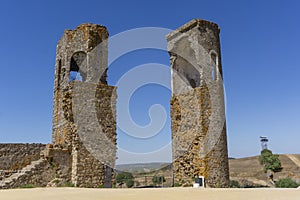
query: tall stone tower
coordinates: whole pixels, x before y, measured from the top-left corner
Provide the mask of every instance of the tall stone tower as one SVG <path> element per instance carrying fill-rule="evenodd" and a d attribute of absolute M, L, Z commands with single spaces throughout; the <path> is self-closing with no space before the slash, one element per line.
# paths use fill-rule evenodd
<path fill-rule="evenodd" d="M 60 149 L 66 152 L 70 155 L 69 164 L 69 170 L 65 170 L 66 175 L 75 186 L 84 187 L 98 187 L 100 184 L 110 188 L 113 175 L 112 168 L 114 167 L 116 152 L 116 96 L 115 87 L 107 85 L 106 78 L 108 53 L 107 46 L 108 33 L 106 27 L 93 24 L 82 24 L 74 30 L 66 30 L 57 45 L 54 88 L 53 125 L 53 130 L 52 137 L 54 151 Z"/>
<path fill-rule="evenodd" d="M 224 97 L 220 48 L 219 28 L 217 24 L 200 19 L 196 19 L 191 21 L 167 35 L 168 49 L 170 55 L 171 69 L 171 84 L 172 88 L 171 109 L 173 153 L 173 165 L 174 183 L 181 185 L 192 185 L 196 176 L 204 176 L 207 187 L 229 187 L 229 174 L 225 114 Z"/>

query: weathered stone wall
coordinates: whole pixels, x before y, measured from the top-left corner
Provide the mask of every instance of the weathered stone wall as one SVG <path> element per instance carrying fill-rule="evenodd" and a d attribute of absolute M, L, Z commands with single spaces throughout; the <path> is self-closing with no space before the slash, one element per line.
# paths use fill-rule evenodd
<path fill-rule="evenodd" d="M 168 45 L 168 50 L 170 54 L 172 81 L 171 117 L 172 125 L 173 163 L 175 184 L 186 185 L 192 185 L 196 176 L 204 176 L 208 187 L 229 187 L 229 173 L 227 149 L 226 128 L 224 97 L 219 36 L 219 28 L 216 24 L 202 20 L 193 20 L 167 35 Z"/>
<path fill-rule="evenodd" d="M 95 158 L 84 146 L 85 145 L 80 144 L 77 149 L 72 152 L 72 155 L 74 159 L 72 165 L 72 183 L 73 183 L 78 187 L 98 187 L 102 185 L 104 185 L 104 166 L 103 162 L 100 161 Z"/>
<path fill-rule="evenodd" d="M 46 159 L 40 159 L 36 161 L 34 161 L 29 165 L 28 165 L 21 170 L 7 178 L 1 181 L 0 182 L 0 189 L 16 188 L 21 187 L 28 185 L 32 185 L 36 187 L 45 187 L 49 181 L 50 182 L 55 176 L 56 172 L 55 166 L 54 168 Z"/>
<path fill-rule="evenodd" d="M 42 144 L 0 144 L 0 180 L 11 175 L 24 167 L 28 165 L 33 161 L 38 160 L 40 157 L 40 152 L 44 149 L 46 145 Z"/>
<path fill-rule="evenodd" d="M 32 185 L 38 187 L 44 187 L 48 185 L 51 181 L 55 180 L 57 184 L 56 185 L 69 183 L 71 180 L 71 158 L 69 149 L 54 148 L 52 144 L 45 145 L 41 144 L 8 144 L 1 150 L 9 148 L 5 155 L 15 155 L 12 152 L 16 153 L 16 156 L 12 156 L 11 160 L 15 161 L 13 166 L 16 166 L 16 163 L 22 163 L 17 165 L 19 169 L 9 170 L 10 174 L 7 173 L 6 169 L 4 175 L 0 181 L 0 189 L 13 188 L 21 187 L 25 185 Z M 24 156 L 24 159 L 20 158 L 19 160 L 18 156 Z M 20 154 L 17 153 L 19 149 Z"/>
<path fill-rule="evenodd" d="M 227 148 L 226 137 L 226 127 L 224 126 L 220 135 L 208 136 L 211 123 L 211 113 L 212 115 L 210 95 L 208 91 L 208 87 L 205 85 L 180 95 L 174 95 L 171 100 L 171 108 L 172 128 L 173 136 L 172 140 L 173 144 L 173 158 L 174 182 L 184 186 L 191 185 L 194 181 L 194 177 L 201 175 L 205 177 L 207 185 L 211 187 L 227 187 L 228 179 L 228 170 L 227 151 L 223 148 Z"/>
<path fill-rule="evenodd" d="M 48 144 L 45 149 L 45 150 L 41 152 L 41 157 L 42 159 L 46 159 L 52 167 L 52 169 L 55 169 L 55 177 L 52 177 L 52 180 L 56 178 L 58 178 L 60 182 L 67 183 L 67 182 L 71 182 L 71 165 L 72 163 L 71 150 L 66 148 L 63 148 L 55 146 L 55 148 L 52 144 Z"/>
<path fill-rule="evenodd" d="M 106 83 L 107 59 L 107 42 L 108 34 L 106 27 L 94 24 L 82 24 L 74 30 L 66 30 L 57 45 L 54 87 L 53 123 L 53 130 L 52 139 L 54 144 L 66 145 L 67 147 L 71 143 L 69 135 L 69 127 L 67 126 L 67 122 L 64 116 L 62 105 L 63 96 L 63 92 L 67 89 L 70 82 L 70 75 L 73 55 L 79 52 L 87 56 L 81 60 L 78 72 L 84 77 L 84 82 L 96 83 L 101 82 Z"/>
<path fill-rule="evenodd" d="M 113 177 L 113 173 L 108 166 L 114 167 L 116 156 L 116 96 L 115 87 L 108 86 L 106 81 L 107 65 L 107 44 L 108 32 L 104 26 L 92 24 L 82 24 L 74 30 L 67 30 L 58 43 L 57 48 L 54 90 L 53 125 L 53 141 L 54 149 L 68 149 L 71 160 L 70 171 L 69 175 L 72 182 L 79 187 L 97 187 L 100 185 L 111 186 L 111 182 Z M 81 78 L 81 80 L 74 80 L 71 76 L 71 72 L 76 72 Z M 67 167 L 64 172 L 68 171 Z"/>
<path fill-rule="evenodd" d="M 97 84 L 91 83 L 85 83 L 74 81 L 72 84 L 71 92 L 72 96 L 72 114 L 76 130 L 73 134 L 75 136 L 74 139 L 72 151 L 73 160 L 72 165 L 72 181 L 76 186 L 83 187 L 97 187 L 105 184 L 105 166 L 114 167 L 116 156 L 116 117 L 115 119 L 116 94 L 115 87 L 106 85 L 101 83 Z M 110 172 L 110 180 L 111 183 L 113 176 Z"/>
<path fill-rule="evenodd" d="M 73 122 L 76 127 L 76 131 L 79 137 L 77 140 L 81 141 L 86 148 L 98 159 L 112 166 L 113 166 L 115 161 L 116 145 L 116 89 L 114 86 L 110 86 L 100 83 L 96 84 L 92 83 L 85 83 L 77 81 L 74 81 L 70 90 L 72 95 L 72 114 L 68 114 L 73 117 Z"/>

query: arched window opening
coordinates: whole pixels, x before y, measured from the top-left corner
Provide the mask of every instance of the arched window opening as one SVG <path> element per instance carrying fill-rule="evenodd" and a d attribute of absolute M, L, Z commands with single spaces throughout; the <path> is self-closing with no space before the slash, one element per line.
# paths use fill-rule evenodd
<path fill-rule="evenodd" d="M 217 80 L 217 55 L 215 53 L 211 53 L 211 76 L 212 80 Z"/>
<path fill-rule="evenodd" d="M 212 66 L 211 75 L 212 80 L 216 80 L 216 73 L 215 68 L 216 67 Z"/>
<path fill-rule="evenodd" d="M 59 59 L 58 64 L 57 80 L 57 85 L 59 88 L 61 81 L 61 68 L 62 64 L 61 63 L 61 59 Z"/>
<path fill-rule="evenodd" d="M 176 68 L 174 68 L 177 72 L 178 77 L 189 85 L 190 87 L 195 88 L 200 86 L 200 74 L 196 68 L 187 61 L 183 59 L 179 58 L 181 59 L 177 59 L 177 61 L 176 61 L 179 66 L 176 70 Z"/>
<path fill-rule="evenodd" d="M 83 83 L 86 79 L 86 65 L 87 67 L 86 53 L 84 52 L 75 52 L 71 58 L 70 67 L 70 77 L 69 81 L 71 82 L 75 80 L 79 81 L 83 81 Z"/>
<path fill-rule="evenodd" d="M 80 73 L 81 72 L 74 71 L 70 71 L 70 82 L 75 81 L 73 80 L 82 81 L 82 77 Z"/>

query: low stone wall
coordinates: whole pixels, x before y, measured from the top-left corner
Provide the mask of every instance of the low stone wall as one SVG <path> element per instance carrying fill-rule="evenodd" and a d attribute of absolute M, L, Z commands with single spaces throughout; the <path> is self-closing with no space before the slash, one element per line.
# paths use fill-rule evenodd
<path fill-rule="evenodd" d="M 40 159 L 36 161 L 34 161 L 29 165 L 28 165 L 21 170 L 7 178 L 1 181 L 0 182 L 0 189 L 18 188 L 21 187 L 31 185 L 35 187 L 45 187 L 49 181 L 50 182 L 55 176 L 56 172 L 56 168 L 49 163 L 48 160 L 44 159 Z"/>
<path fill-rule="evenodd" d="M 37 159 L 33 161 L 33 160 L 21 169 L 14 170 L 10 170 L 11 173 L 4 177 L 0 182 L 0 189 L 16 188 L 28 185 L 32 185 L 36 187 L 54 186 L 61 185 L 71 182 L 71 162 L 72 162 L 70 150 L 58 147 L 53 147 L 52 143 L 47 145 L 40 145 L 43 147 L 42 151 L 38 152 Z"/>
<path fill-rule="evenodd" d="M 40 157 L 40 153 L 44 148 L 45 150 L 45 144 L 0 144 L 0 180 L 9 176 L 28 165 L 33 161 L 38 160 Z"/>

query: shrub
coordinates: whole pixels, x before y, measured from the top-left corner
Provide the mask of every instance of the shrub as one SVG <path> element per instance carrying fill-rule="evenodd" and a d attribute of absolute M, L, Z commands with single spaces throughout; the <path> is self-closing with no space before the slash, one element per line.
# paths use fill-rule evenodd
<path fill-rule="evenodd" d="M 235 180 L 231 180 L 230 183 L 230 187 L 233 188 L 240 188 L 239 182 Z"/>
<path fill-rule="evenodd" d="M 269 161 L 266 160 L 269 160 L 267 159 L 273 155 L 272 151 L 268 150 L 269 149 L 265 149 L 261 151 L 261 155 L 259 157 L 259 161 L 261 165 L 267 164 L 265 163 Z"/>
<path fill-rule="evenodd" d="M 164 183 L 162 182 L 166 182 L 166 181 L 164 176 L 153 176 L 152 181 L 154 185 L 158 185 Z"/>
<path fill-rule="evenodd" d="M 279 159 L 279 155 L 273 154 L 272 151 L 268 150 L 269 149 L 265 149 L 261 151 L 261 155 L 259 156 L 259 160 L 260 164 L 264 165 L 264 171 L 267 172 L 267 170 L 272 170 L 273 172 L 277 172 L 281 170 L 282 169 L 281 165 L 281 161 Z"/>
<path fill-rule="evenodd" d="M 176 183 L 175 182 L 174 187 L 181 187 L 181 184 L 180 183 Z"/>
<path fill-rule="evenodd" d="M 75 185 L 73 183 L 69 182 L 65 182 L 61 184 L 60 183 L 59 187 L 75 187 Z"/>
<path fill-rule="evenodd" d="M 127 172 L 123 172 L 118 174 L 117 174 L 116 178 L 116 182 L 120 185 L 123 185 L 125 183 L 128 188 L 133 187 L 134 183 L 133 179 L 134 179 L 133 175 L 131 173 Z"/>
<path fill-rule="evenodd" d="M 129 179 L 125 181 L 126 186 L 129 188 L 130 188 L 134 186 L 134 182 L 133 179 Z"/>
<path fill-rule="evenodd" d="M 281 179 L 275 182 L 275 186 L 278 188 L 297 188 L 299 185 L 294 181 L 290 178 L 283 178 L 285 179 Z"/>
<path fill-rule="evenodd" d="M 36 186 L 32 184 L 24 184 L 26 185 L 21 185 L 20 188 L 35 188 Z"/>
<path fill-rule="evenodd" d="M 281 171 L 282 167 L 281 168 L 281 163 L 279 159 L 279 155 L 271 155 L 273 156 L 269 157 L 268 162 L 265 164 L 264 169 L 266 173 L 267 171 L 268 170 L 273 170 L 271 171 L 276 172 Z"/>

